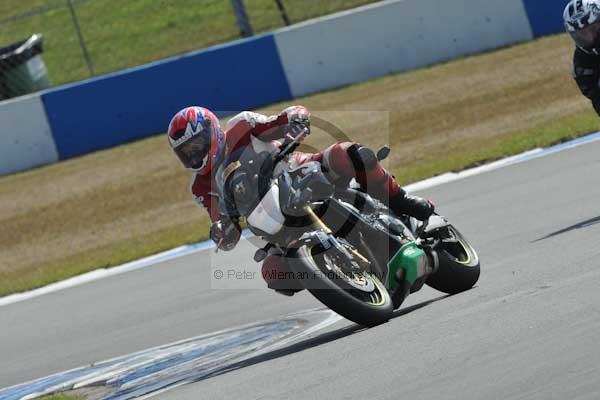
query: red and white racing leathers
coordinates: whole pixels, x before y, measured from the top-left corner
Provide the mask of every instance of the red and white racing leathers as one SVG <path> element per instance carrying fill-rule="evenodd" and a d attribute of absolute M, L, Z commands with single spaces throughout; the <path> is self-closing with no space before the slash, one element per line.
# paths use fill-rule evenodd
<path fill-rule="evenodd" d="M 349 180 L 353 178 L 373 196 L 385 202 L 399 194 L 405 195 L 403 191 L 390 174 L 377 161 L 369 169 L 357 170 L 355 158 L 350 155 L 350 148 L 358 146 L 354 143 L 348 142 L 339 142 L 318 153 L 307 153 L 297 152 L 293 153 L 293 158 L 299 165 L 311 161 L 317 161 L 323 164 L 330 178 L 334 180 Z M 251 145 L 255 151 L 275 151 L 279 144 L 276 140 L 284 138 L 289 121 L 298 116 L 309 117 L 309 112 L 305 107 L 295 106 L 286 109 L 278 115 L 272 116 L 267 116 L 247 111 L 241 113 L 232 118 L 227 124 L 225 130 L 226 152 L 224 159 L 233 152 Z M 192 193 L 198 204 L 206 208 L 213 222 L 220 220 L 218 204 L 218 196 L 214 179 L 214 173 L 208 173 L 203 175 L 195 174 L 192 181 L 191 188 Z M 263 276 L 270 288 L 284 290 L 295 289 L 293 283 L 276 281 L 267 277 L 278 276 L 277 272 L 286 272 L 287 268 L 281 258 L 276 255 L 271 255 L 263 262 Z"/>
<path fill-rule="evenodd" d="M 228 121 L 225 130 L 226 146 L 227 148 L 225 158 L 236 150 L 250 146 L 256 151 L 275 151 L 280 142 L 275 141 L 283 138 L 291 116 L 297 114 L 309 114 L 308 110 L 301 106 L 295 106 L 287 109 L 275 116 L 269 116 L 247 111 L 240 113 Z M 318 153 L 309 153 L 295 152 L 292 157 L 299 165 L 311 161 L 317 161 L 323 163 L 333 178 L 355 178 L 361 186 L 370 188 L 377 197 L 393 197 L 403 190 L 378 162 L 373 168 L 362 173 L 357 171 L 347 150 L 355 143 L 347 142 L 339 142 Z M 213 222 L 220 219 L 218 208 L 218 196 L 213 172 L 204 175 L 194 174 L 191 186 L 191 191 L 198 204 L 204 206 L 207 210 Z"/>

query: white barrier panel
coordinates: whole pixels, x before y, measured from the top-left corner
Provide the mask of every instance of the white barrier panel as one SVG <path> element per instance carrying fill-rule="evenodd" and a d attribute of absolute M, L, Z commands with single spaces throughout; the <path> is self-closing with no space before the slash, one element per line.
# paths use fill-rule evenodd
<path fill-rule="evenodd" d="M 533 35 L 523 3 L 518 0 L 391 0 L 321 18 L 275 32 L 275 39 L 292 93 L 296 97 L 322 90 L 375 78 L 390 73 L 409 70 L 511 44 L 532 39 Z"/>
<path fill-rule="evenodd" d="M 37 166 L 58 161 L 58 155 L 53 137 L 46 116 L 45 110 L 39 95 L 32 95 L 2 102 L 0 109 L 0 176 L 28 169 Z"/>

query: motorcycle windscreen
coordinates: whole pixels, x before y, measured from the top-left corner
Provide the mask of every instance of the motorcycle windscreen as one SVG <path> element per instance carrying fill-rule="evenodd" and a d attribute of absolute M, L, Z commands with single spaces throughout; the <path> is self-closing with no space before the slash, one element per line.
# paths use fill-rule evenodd
<path fill-rule="evenodd" d="M 277 234 L 284 226 L 285 218 L 281 211 L 279 201 L 279 188 L 277 184 L 273 184 L 269 190 L 258 205 L 247 218 L 248 224 L 265 232 L 271 235 Z"/>

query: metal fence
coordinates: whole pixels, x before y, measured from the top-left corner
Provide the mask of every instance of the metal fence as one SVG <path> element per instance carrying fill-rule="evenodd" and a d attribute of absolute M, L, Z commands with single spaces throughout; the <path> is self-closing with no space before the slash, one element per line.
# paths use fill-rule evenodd
<path fill-rule="evenodd" d="M 43 36 L 43 52 L 42 57 L 47 69 L 47 76 L 51 86 L 76 81 L 221 43 L 273 29 L 311 18 L 373 2 L 377 0 L 164 0 L 74 0 L 3 0 L 0 4 L 0 47 L 7 46 L 26 39 L 37 32 Z M 0 93 L 7 71 L 11 69 L 10 60 L 0 55 Z M 26 67 L 13 81 L 27 74 Z M 22 79 L 22 85 L 24 90 L 31 84 Z"/>

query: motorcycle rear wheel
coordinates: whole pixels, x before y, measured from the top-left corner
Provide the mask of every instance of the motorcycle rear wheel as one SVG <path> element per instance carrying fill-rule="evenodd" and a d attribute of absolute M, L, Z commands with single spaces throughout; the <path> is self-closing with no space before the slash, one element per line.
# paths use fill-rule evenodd
<path fill-rule="evenodd" d="M 426 284 L 431 287 L 444 293 L 453 294 L 459 293 L 470 289 L 475 285 L 479 278 L 480 274 L 480 261 L 476 252 L 463 235 L 454 226 L 449 226 L 448 231 L 455 241 L 443 242 L 435 249 L 439 259 L 439 266 L 437 271 L 427 279 Z"/>

